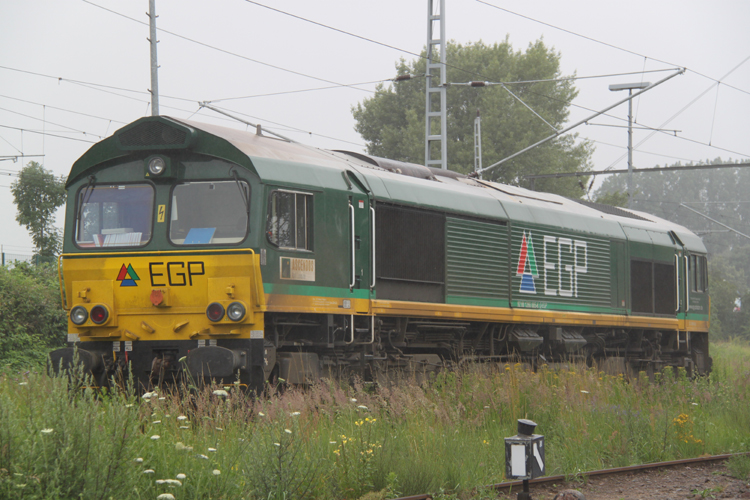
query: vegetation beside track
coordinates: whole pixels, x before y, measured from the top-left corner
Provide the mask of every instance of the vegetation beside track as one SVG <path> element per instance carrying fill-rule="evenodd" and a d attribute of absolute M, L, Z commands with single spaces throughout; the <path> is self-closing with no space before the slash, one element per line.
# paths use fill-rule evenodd
<path fill-rule="evenodd" d="M 100 394 L 85 389 L 69 390 L 67 379 L 6 371 L 0 378 L 0 498 L 155 499 L 159 498 L 211 498 L 215 499 L 378 498 L 432 492 L 447 497 L 466 497 L 479 486 L 502 481 L 504 470 L 504 437 L 515 435 L 517 418 L 530 418 L 538 423 L 537 432 L 546 435 L 547 474 L 573 474 L 588 470 L 750 450 L 750 345 L 735 342 L 712 345 L 715 369 L 710 377 L 690 381 L 683 372 L 658 374 L 652 383 L 643 374 L 630 381 L 581 366 L 557 371 L 544 367 L 532 374 L 520 365 L 474 366 L 460 372 L 442 372 L 422 386 L 410 379 L 389 388 L 322 383 L 306 390 L 288 389 L 261 400 L 251 400 L 233 388 L 211 388 L 188 398 L 171 393 L 144 398 L 129 391 Z"/>

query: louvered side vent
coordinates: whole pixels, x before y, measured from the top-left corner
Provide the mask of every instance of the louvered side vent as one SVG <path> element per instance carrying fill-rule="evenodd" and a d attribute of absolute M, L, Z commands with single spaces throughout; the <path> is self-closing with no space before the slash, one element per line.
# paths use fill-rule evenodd
<path fill-rule="evenodd" d="M 187 147 L 190 137 L 189 129 L 178 128 L 177 126 L 161 121 L 146 121 L 135 125 L 131 128 L 121 131 L 117 136 L 118 143 L 122 149 L 129 150 L 140 150 L 161 148 L 174 149 Z"/>

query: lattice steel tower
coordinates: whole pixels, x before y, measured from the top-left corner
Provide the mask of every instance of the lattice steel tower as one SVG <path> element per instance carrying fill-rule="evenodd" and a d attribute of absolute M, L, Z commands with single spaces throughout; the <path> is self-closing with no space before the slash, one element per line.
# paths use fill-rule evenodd
<path fill-rule="evenodd" d="M 447 130 L 446 73 L 445 26 L 445 0 L 428 0 L 427 60 L 426 71 L 426 104 L 425 127 L 425 166 L 438 166 L 443 169 L 447 169 Z"/>

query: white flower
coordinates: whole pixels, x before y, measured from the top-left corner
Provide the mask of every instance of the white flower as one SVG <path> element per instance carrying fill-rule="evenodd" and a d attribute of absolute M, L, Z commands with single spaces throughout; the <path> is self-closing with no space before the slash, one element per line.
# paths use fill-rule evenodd
<path fill-rule="evenodd" d="M 584 390 L 580 390 L 581 393 L 585 394 L 589 394 L 589 391 Z"/>
<path fill-rule="evenodd" d="M 154 470 L 152 469 L 148 469 L 143 471 L 144 474 L 153 474 L 154 472 Z"/>
<path fill-rule="evenodd" d="M 281 446 L 280 443 L 274 443 L 275 446 L 280 447 Z"/>
<path fill-rule="evenodd" d="M 329 444 L 337 444 L 337 442 L 335 441 L 329 441 Z"/>
<path fill-rule="evenodd" d="M 366 410 L 369 411 L 369 410 L 366 406 L 362 405 L 357 406 L 358 409 Z"/>
<path fill-rule="evenodd" d="M 189 429 L 189 426 L 180 426 L 180 429 Z"/>
<path fill-rule="evenodd" d="M 189 418 L 187 416 L 181 415 L 177 417 L 178 422 L 179 421 L 185 421 Z"/>
<path fill-rule="evenodd" d="M 692 406 L 699 406 L 699 404 L 694 402 L 690 404 L 694 405 Z"/>
<path fill-rule="evenodd" d="M 214 448 L 208 448 L 208 452 L 216 452 L 216 449 Z"/>
<path fill-rule="evenodd" d="M 288 434 L 292 434 L 292 431 L 289 429 L 285 429 L 284 432 Z"/>
<path fill-rule="evenodd" d="M 259 412 L 258 415 L 262 417 L 265 417 L 266 416 L 265 413 L 261 412 Z"/>
<path fill-rule="evenodd" d="M 129 404 L 125 405 L 126 408 L 130 408 L 134 406 L 134 404 Z"/>
<path fill-rule="evenodd" d="M 488 409 L 491 407 L 489 406 L 484 406 L 484 409 Z"/>
<path fill-rule="evenodd" d="M 290 413 L 290 416 L 295 417 L 293 416 L 298 416 L 302 413 L 297 411 L 298 412 L 294 412 Z"/>
<path fill-rule="evenodd" d="M 160 485 L 165 484 L 171 486 L 182 486 L 182 484 L 179 480 L 173 479 L 165 479 L 161 480 L 157 480 L 156 483 Z"/>
<path fill-rule="evenodd" d="M 175 496 L 170 493 L 164 493 L 157 496 L 157 500 L 175 500 Z"/>
<path fill-rule="evenodd" d="M 208 457 L 206 455 L 200 454 L 196 456 L 198 457 L 197 458 L 205 459 L 208 460 Z"/>
<path fill-rule="evenodd" d="M 143 463 L 143 458 L 139 457 L 134 460 L 137 463 Z"/>
<path fill-rule="evenodd" d="M 220 397 L 226 397 L 228 396 L 228 392 L 226 390 L 222 390 L 221 389 L 217 390 L 215 390 L 214 389 L 213 394 Z"/>
<path fill-rule="evenodd" d="M 148 400 L 157 395 L 155 392 L 147 392 L 142 395 L 142 398 Z"/>
<path fill-rule="evenodd" d="M 166 398 L 164 397 L 160 397 L 158 398 L 160 401 L 164 401 Z"/>
<path fill-rule="evenodd" d="M 223 431 L 223 428 L 217 427 L 214 428 L 218 431 Z"/>
<path fill-rule="evenodd" d="M 19 384 L 20 386 L 24 386 L 28 385 L 28 382 L 20 382 Z"/>
<path fill-rule="evenodd" d="M 221 473 L 221 471 L 217 469 L 214 469 L 212 472 L 213 475 L 215 476 L 219 476 Z"/>
<path fill-rule="evenodd" d="M 353 398 L 351 398 L 351 402 L 356 403 L 357 401 L 357 399 Z"/>
<path fill-rule="evenodd" d="M 153 425 L 160 424 L 161 424 L 161 420 L 157 420 L 152 422 Z"/>
<path fill-rule="evenodd" d="M 53 429 L 51 428 L 45 428 L 47 429 L 42 429 L 40 432 L 43 434 L 47 435 L 53 433 Z"/>
<path fill-rule="evenodd" d="M 160 436 L 158 435 L 152 435 L 150 439 L 155 441 L 160 439 Z"/>
<path fill-rule="evenodd" d="M 184 445 L 182 442 L 177 442 L 175 445 L 176 450 L 181 451 L 192 451 L 193 449 L 193 447 Z"/>
<path fill-rule="evenodd" d="M 176 475 L 176 478 L 179 480 L 184 480 L 186 479 L 186 475 L 182 473 L 180 473 Z"/>

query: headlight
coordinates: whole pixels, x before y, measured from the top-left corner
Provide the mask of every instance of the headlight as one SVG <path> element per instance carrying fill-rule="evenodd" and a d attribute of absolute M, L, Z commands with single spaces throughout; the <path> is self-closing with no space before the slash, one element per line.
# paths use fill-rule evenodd
<path fill-rule="evenodd" d="M 82 325 L 87 321 L 88 317 L 88 312 L 84 307 L 80 306 L 76 306 L 71 310 L 70 314 L 70 318 L 72 322 L 76 325 Z"/>
<path fill-rule="evenodd" d="M 214 302 L 209 305 L 206 310 L 207 316 L 210 321 L 215 322 L 219 321 L 223 318 L 224 314 L 224 307 L 220 303 Z"/>
<path fill-rule="evenodd" d="M 227 315 L 229 319 L 236 322 L 241 320 L 245 317 L 246 310 L 243 304 L 239 302 L 232 302 L 227 308 Z"/>
<path fill-rule="evenodd" d="M 150 174 L 154 176 L 158 176 L 162 174 L 166 168 L 166 164 L 163 158 L 159 157 L 154 157 L 149 161 L 148 166 L 148 170 Z"/>
<path fill-rule="evenodd" d="M 105 323 L 109 317 L 109 313 L 106 307 L 102 305 L 97 305 L 92 308 L 91 313 L 91 319 L 94 323 L 99 325 Z"/>

